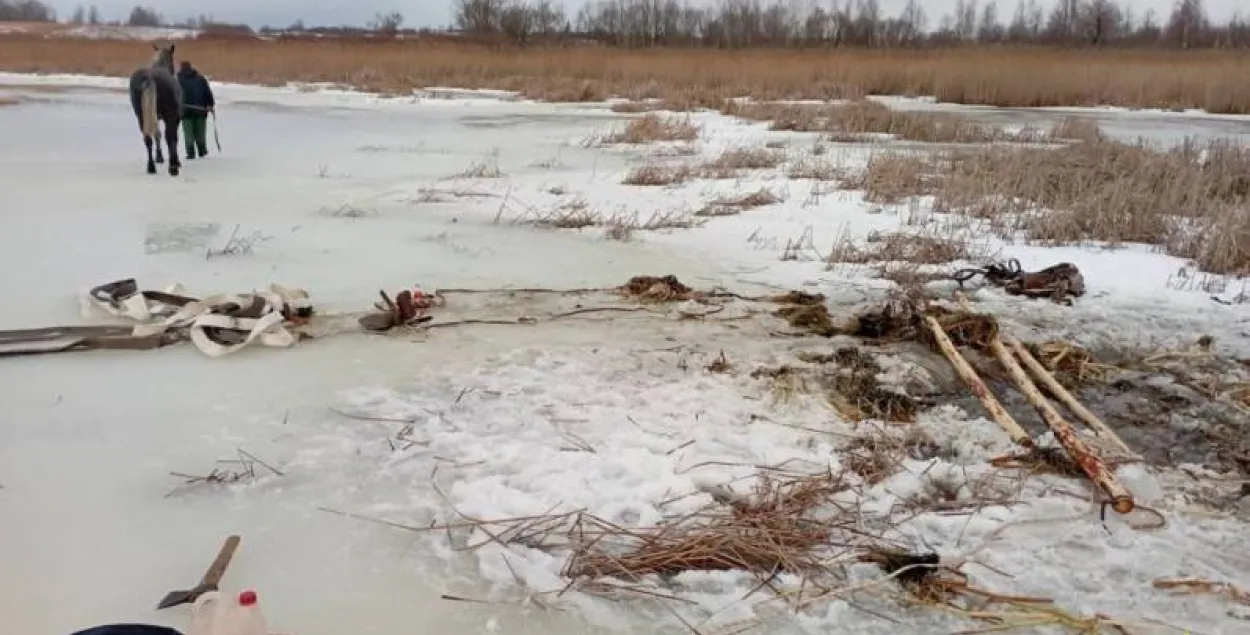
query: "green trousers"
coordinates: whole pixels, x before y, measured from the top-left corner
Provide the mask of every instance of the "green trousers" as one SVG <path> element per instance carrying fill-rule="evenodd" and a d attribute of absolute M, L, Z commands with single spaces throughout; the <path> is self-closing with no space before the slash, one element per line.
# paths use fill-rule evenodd
<path fill-rule="evenodd" d="M 182 124 L 186 153 L 188 158 L 196 158 L 198 149 L 198 156 L 202 157 L 208 154 L 207 138 L 207 115 L 202 113 L 192 113 L 183 117 Z"/>

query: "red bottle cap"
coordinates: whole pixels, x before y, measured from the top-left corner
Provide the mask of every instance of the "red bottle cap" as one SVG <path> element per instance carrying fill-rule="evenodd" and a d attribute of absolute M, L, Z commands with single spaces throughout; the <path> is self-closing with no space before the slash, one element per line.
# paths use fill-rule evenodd
<path fill-rule="evenodd" d="M 255 591 L 249 590 L 241 591 L 238 597 L 238 601 L 241 606 L 251 606 L 257 603 L 257 595 Z"/>

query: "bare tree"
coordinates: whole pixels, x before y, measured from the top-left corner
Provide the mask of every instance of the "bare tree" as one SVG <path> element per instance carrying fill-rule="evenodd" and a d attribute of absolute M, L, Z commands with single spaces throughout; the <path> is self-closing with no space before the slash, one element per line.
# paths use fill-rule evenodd
<path fill-rule="evenodd" d="M 1112 39 L 1117 38 L 1123 23 L 1123 16 L 1119 7 L 1111 0 L 1088 0 L 1079 7 L 1076 23 L 1077 35 L 1090 44 L 1096 46 L 1101 45 Z"/>
<path fill-rule="evenodd" d="M 481 36 L 498 32 L 500 28 L 500 21 L 503 11 L 503 5 L 502 0 L 456 0 L 454 7 L 454 22 L 457 28 L 466 33 Z"/>
<path fill-rule="evenodd" d="M 529 42 L 532 37 L 534 29 L 534 22 L 533 15 L 527 6 L 520 2 L 513 2 L 503 7 L 499 20 L 500 32 L 511 41 L 522 45 Z"/>
<path fill-rule="evenodd" d="M 1246 22 L 1239 18 L 1219 27 L 1212 26 L 1202 10 L 1201 0 L 1179 0 L 1164 29 L 1151 12 L 1138 19 L 1129 9 L 1129 0 L 1015 0 L 1011 21 L 1004 26 L 998 0 L 957 0 L 953 13 L 938 17 L 936 30 L 930 30 L 921 0 L 908 0 L 900 12 L 891 16 L 881 9 L 880 0 L 630 0 L 590 0 L 570 19 L 555 0 L 453 0 L 454 26 L 467 35 L 503 42 L 524 43 L 540 38 L 555 39 L 572 35 L 622 47 L 699 46 L 722 48 L 769 47 L 883 47 L 948 46 L 966 42 L 1003 42 L 1073 46 L 1249 46 Z"/>
<path fill-rule="evenodd" d="M 148 27 L 154 27 L 161 26 L 163 22 L 163 18 L 154 9 L 149 7 L 135 6 L 131 10 L 125 23 L 127 26 Z"/>
<path fill-rule="evenodd" d="M 403 17 L 401 13 L 397 11 L 376 14 L 374 19 L 369 25 L 371 29 L 381 34 L 393 36 L 398 32 L 403 22 Z"/>
<path fill-rule="evenodd" d="M 956 0 L 954 22 L 953 28 L 957 37 L 962 40 L 970 40 L 974 39 L 976 35 L 977 17 L 977 0 Z"/>
<path fill-rule="evenodd" d="M 37 0 L 0 0 L 0 21 L 52 22 L 56 21 L 56 13 L 52 7 Z"/>
<path fill-rule="evenodd" d="M 1207 34 L 1208 22 L 1201 0 L 1179 0 L 1174 7 L 1163 33 L 1166 43 L 1181 48 L 1187 48 L 1204 43 Z"/>
<path fill-rule="evenodd" d="M 984 43 L 994 43 L 1001 42 L 1005 36 L 1005 30 L 998 18 L 997 8 L 997 4 L 995 0 L 989 0 L 982 9 L 980 18 L 977 29 L 977 40 Z"/>

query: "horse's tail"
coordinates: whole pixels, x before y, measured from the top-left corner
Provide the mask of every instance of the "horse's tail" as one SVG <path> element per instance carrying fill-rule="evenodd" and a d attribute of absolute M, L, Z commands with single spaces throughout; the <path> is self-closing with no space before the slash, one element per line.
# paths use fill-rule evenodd
<path fill-rule="evenodd" d="M 155 138 L 158 134 L 157 95 L 157 89 L 154 80 L 149 77 L 144 80 L 141 90 L 140 107 L 141 129 L 145 137 Z"/>

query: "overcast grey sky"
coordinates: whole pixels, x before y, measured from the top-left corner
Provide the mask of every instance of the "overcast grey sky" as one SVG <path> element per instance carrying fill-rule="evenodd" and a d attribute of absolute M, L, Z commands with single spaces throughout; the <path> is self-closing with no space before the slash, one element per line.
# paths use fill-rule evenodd
<path fill-rule="evenodd" d="M 399 10 L 405 18 L 405 27 L 437 27 L 449 25 L 452 15 L 451 0 L 138 0 L 97 0 L 93 3 L 98 6 L 106 19 L 122 18 L 137 3 L 153 7 L 168 19 L 179 19 L 204 13 L 224 22 L 246 23 L 256 27 L 264 25 L 286 26 L 301 18 L 307 25 L 365 25 L 379 12 Z M 1227 19 L 1244 0 L 1204 0 L 1210 18 L 1220 21 Z M 1138 16 L 1152 9 L 1162 17 L 1169 13 L 1174 0 L 1132 0 L 1129 4 Z M 953 8 L 956 0 L 922 0 L 922 4 L 934 27 L 940 16 Z M 1005 22 L 1013 12 L 1018 0 L 997 0 L 999 14 Z M 53 0 L 60 16 L 68 16 L 79 3 L 75 0 Z M 896 13 L 907 0 L 878 0 L 887 13 Z M 563 0 L 566 10 L 572 15 L 585 3 L 575 0 Z M 1040 4 L 1047 7 L 1055 0 L 1039 0 Z M 91 0 L 86 0 L 83 4 L 92 4 Z"/>

